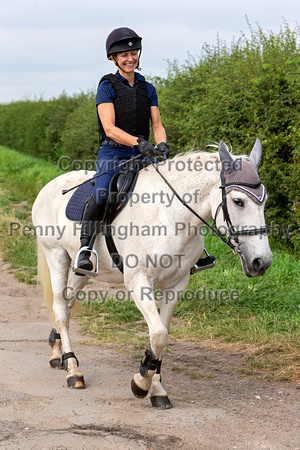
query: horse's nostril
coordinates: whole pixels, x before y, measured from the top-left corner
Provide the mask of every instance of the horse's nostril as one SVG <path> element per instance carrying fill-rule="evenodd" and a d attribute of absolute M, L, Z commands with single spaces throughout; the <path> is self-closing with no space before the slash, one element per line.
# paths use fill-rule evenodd
<path fill-rule="evenodd" d="M 262 265 L 261 264 L 261 259 L 259 258 L 257 258 L 253 260 L 252 265 L 253 269 L 257 272 L 260 270 Z"/>

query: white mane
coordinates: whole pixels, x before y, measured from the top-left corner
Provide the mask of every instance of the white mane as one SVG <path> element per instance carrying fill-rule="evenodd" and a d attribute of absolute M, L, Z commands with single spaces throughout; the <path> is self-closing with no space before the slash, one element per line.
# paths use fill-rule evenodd
<path fill-rule="evenodd" d="M 192 149 L 188 151 L 183 153 L 179 153 L 172 158 L 172 159 L 177 160 L 183 160 L 181 161 L 191 160 L 193 161 L 200 160 L 204 163 L 208 160 L 212 160 L 219 159 L 219 155 L 217 151 L 215 152 L 210 152 L 197 149 Z M 233 153 L 229 152 L 232 158 L 234 159 L 238 158 L 246 160 L 249 160 L 249 156 L 244 154 L 242 155 L 234 155 Z M 210 145 L 210 147 L 213 147 L 218 148 L 218 145 Z"/>

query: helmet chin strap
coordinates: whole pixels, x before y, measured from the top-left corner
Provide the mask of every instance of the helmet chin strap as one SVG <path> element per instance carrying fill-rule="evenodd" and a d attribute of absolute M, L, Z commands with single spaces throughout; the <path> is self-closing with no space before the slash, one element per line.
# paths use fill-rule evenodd
<path fill-rule="evenodd" d="M 115 56 L 113 53 L 111 56 L 111 60 L 114 61 L 115 65 L 119 68 L 120 68 L 118 64 L 116 58 L 115 60 Z"/>
<path fill-rule="evenodd" d="M 139 52 L 138 59 L 138 61 L 137 70 L 140 71 L 143 69 L 139 67 L 140 61 L 142 51 L 142 47 Z"/>

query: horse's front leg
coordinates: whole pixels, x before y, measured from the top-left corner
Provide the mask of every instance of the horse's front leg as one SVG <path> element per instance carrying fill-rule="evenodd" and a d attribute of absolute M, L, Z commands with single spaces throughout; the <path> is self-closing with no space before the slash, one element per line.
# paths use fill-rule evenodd
<path fill-rule="evenodd" d="M 168 289 L 162 290 L 162 297 L 160 301 L 159 307 L 160 311 L 160 317 L 163 324 L 169 332 L 169 329 L 174 309 L 178 300 L 188 284 L 189 274 L 175 285 L 172 289 Z M 172 407 L 171 403 L 170 403 L 166 392 L 161 383 L 161 359 L 155 375 L 154 375 L 152 379 L 152 384 L 150 393 L 150 397 L 152 405 L 161 409 L 164 409 Z"/>
<path fill-rule="evenodd" d="M 141 398 L 146 397 L 152 385 L 156 383 L 156 378 L 159 377 L 162 354 L 165 347 L 168 341 L 168 330 L 162 322 L 157 309 L 153 292 L 153 287 L 150 285 L 148 280 L 137 275 L 131 279 L 135 281 L 127 282 L 127 287 L 131 292 L 138 309 L 140 310 L 148 325 L 150 337 L 150 349 L 146 350 L 140 365 L 140 371 L 134 375 L 131 385 L 132 392 L 136 397 Z M 172 407 L 166 392 L 161 386 L 160 395 L 163 399 L 158 403 L 151 395 L 151 401 L 153 406 L 163 409 Z"/>

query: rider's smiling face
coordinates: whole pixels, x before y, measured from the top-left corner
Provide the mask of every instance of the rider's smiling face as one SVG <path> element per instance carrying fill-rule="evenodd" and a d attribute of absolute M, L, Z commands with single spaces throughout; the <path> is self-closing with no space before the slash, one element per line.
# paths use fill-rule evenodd
<path fill-rule="evenodd" d="M 114 56 L 118 64 L 120 70 L 126 73 L 130 73 L 133 72 L 137 68 L 139 59 L 137 50 L 130 50 L 132 51 L 122 52 L 118 53 Z"/>

